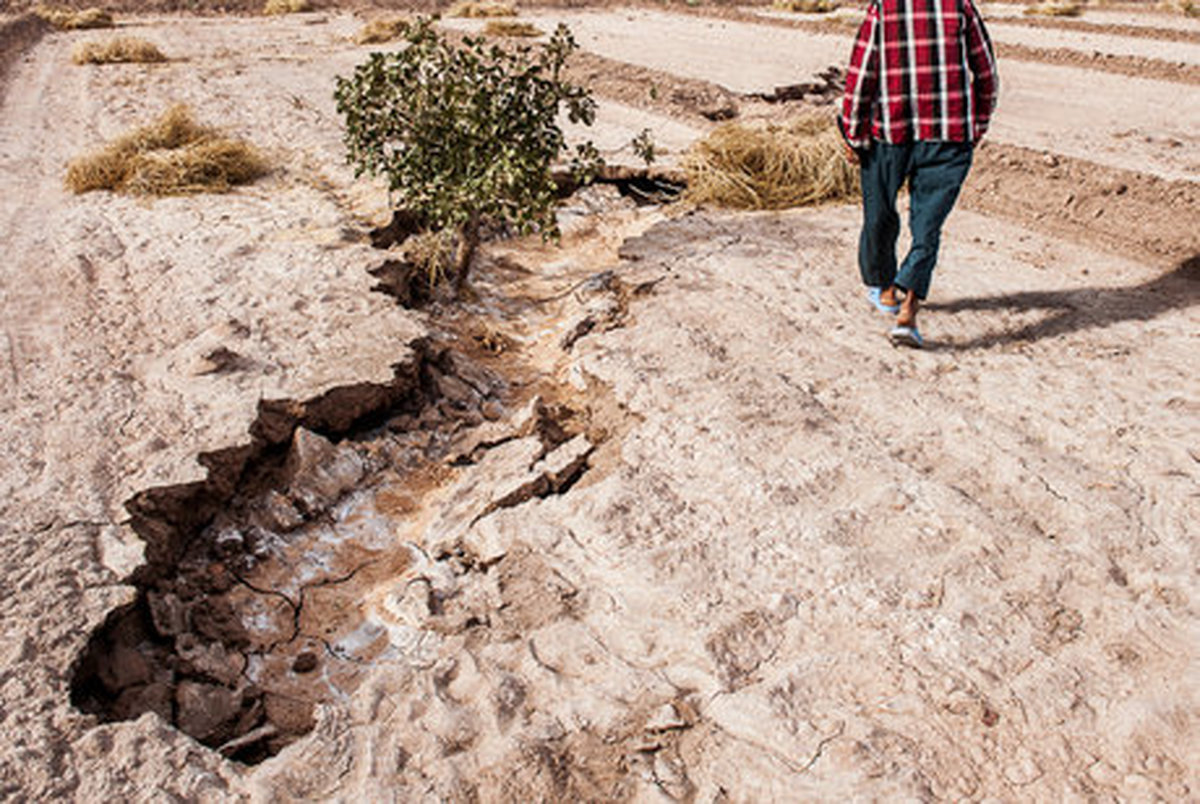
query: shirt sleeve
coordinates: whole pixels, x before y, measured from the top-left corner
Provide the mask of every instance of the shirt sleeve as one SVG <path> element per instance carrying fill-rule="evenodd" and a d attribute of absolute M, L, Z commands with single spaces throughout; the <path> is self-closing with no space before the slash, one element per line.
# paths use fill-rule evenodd
<path fill-rule="evenodd" d="M 967 59 L 972 75 L 973 140 L 979 140 L 988 131 L 991 115 L 997 103 L 999 83 L 993 47 L 984 23 L 972 0 L 963 0 L 963 7 L 966 24 Z"/>
<path fill-rule="evenodd" d="M 842 134 L 852 147 L 862 149 L 869 146 L 871 139 L 872 118 L 879 83 L 879 5 L 872 1 L 867 10 L 867 14 L 858 32 L 849 64 L 841 111 L 838 122 Z"/>

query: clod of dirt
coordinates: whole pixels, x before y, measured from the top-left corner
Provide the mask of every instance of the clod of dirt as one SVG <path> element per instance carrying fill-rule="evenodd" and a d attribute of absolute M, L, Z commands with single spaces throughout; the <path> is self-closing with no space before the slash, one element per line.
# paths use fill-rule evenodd
<path fill-rule="evenodd" d="M 369 269 L 369 273 L 381 280 L 372 289 L 394 297 L 401 306 L 407 309 L 418 309 L 432 301 L 433 291 L 428 276 L 415 264 L 406 260 L 390 259 L 373 268 Z"/>
<path fill-rule="evenodd" d="M 753 96 L 771 103 L 806 101 L 819 105 L 832 103 L 841 97 L 845 84 L 845 71 L 837 66 L 831 66 L 818 74 L 815 80 L 777 87 L 770 93 L 761 93 Z"/>
<path fill-rule="evenodd" d="M 394 211 L 391 220 L 384 226 L 373 229 L 369 232 L 369 238 L 373 247 L 380 249 L 387 249 L 401 244 L 410 237 L 424 230 L 428 225 L 423 216 L 409 210 L 399 209 Z"/>

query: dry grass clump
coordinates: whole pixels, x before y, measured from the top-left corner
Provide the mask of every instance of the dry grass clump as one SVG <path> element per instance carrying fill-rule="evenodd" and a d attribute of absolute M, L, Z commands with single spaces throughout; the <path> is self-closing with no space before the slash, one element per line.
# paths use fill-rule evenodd
<path fill-rule="evenodd" d="M 1076 17 L 1082 15 L 1084 8 L 1083 3 L 1072 0 L 1067 0 L 1058 3 L 1054 0 L 1048 0 L 1037 5 L 1027 6 L 1024 11 L 1024 15 L 1035 16 L 1066 17 Z"/>
<path fill-rule="evenodd" d="M 36 15 L 42 18 L 55 27 L 62 30 L 92 29 L 109 28 L 114 26 L 114 21 L 111 14 L 99 8 L 90 8 L 80 11 L 64 8 L 48 6 L 40 6 L 35 11 Z"/>
<path fill-rule="evenodd" d="M 167 60 L 165 55 L 152 43 L 138 38 L 128 37 L 119 37 L 106 42 L 91 41 L 81 43 L 74 48 L 72 59 L 75 64 L 152 63 L 163 62 Z"/>
<path fill-rule="evenodd" d="M 531 23 L 505 20 L 490 20 L 484 27 L 482 33 L 489 36 L 512 37 L 537 37 L 543 35 L 543 31 Z"/>
<path fill-rule="evenodd" d="M 858 171 L 844 160 L 840 135 L 830 120 L 822 115 L 811 115 L 783 125 L 752 126 L 739 123 L 726 123 L 689 149 L 682 160 L 688 179 L 687 198 L 695 202 L 744 209 L 779 209 L 853 198 L 858 194 Z"/>
<path fill-rule="evenodd" d="M 1200 4 L 1193 0 L 1174 0 L 1174 2 L 1168 2 L 1165 6 L 1166 10 L 1176 12 L 1190 18 L 1195 18 L 1200 17 Z"/>
<path fill-rule="evenodd" d="M 267 0 L 262 10 L 263 15 L 281 15 L 311 11 L 313 7 L 310 0 Z"/>
<path fill-rule="evenodd" d="M 77 193 L 106 189 L 124 193 L 160 196 L 207 192 L 225 192 L 235 185 L 250 182 L 268 171 L 266 162 L 249 143 L 224 137 L 217 129 L 197 124 L 185 105 L 174 105 L 153 124 L 136 129 L 93 153 L 73 160 L 68 167 L 65 181 L 68 188 Z"/>
<path fill-rule="evenodd" d="M 800 13 L 827 13 L 835 10 L 840 6 L 836 0 L 774 0 L 772 7 L 778 10 Z"/>
<path fill-rule="evenodd" d="M 367 44 L 388 42 L 398 38 L 402 35 L 408 24 L 407 18 L 397 17 L 399 18 L 381 18 L 370 21 L 361 29 L 355 37 L 355 42 L 359 44 Z"/>
<path fill-rule="evenodd" d="M 492 0 L 459 0 L 447 10 L 446 15 L 450 17 L 478 18 L 501 17 L 509 17 L 516 16 L 516 9 L 511 4 Z"/>

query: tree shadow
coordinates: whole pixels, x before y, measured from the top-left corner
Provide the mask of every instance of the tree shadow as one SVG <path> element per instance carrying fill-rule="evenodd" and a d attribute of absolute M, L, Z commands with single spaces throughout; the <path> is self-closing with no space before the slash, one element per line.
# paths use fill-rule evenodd
<path fill-rule="evenodd" d="M 1047 310 L 1054 311 L 1046 318 L 1011 331 L 986 333 L 968 340 L 938 344 L 940 349 L 950 351 L 986 349 L 1056 337 L 1091 328 L 1102 328 L 1124 321 L 1148 321 L 1167 312 L 1200 304 L 1200 253 L 1185 260 L 1168 272 L 1138 285 L 1044 292 L 1034 291 L 984 297 L 966 298 L 944 303 L 929 303 L 924 309 L 946 313 L 969 311 L 1010 310 L 1014 311 Z"/>

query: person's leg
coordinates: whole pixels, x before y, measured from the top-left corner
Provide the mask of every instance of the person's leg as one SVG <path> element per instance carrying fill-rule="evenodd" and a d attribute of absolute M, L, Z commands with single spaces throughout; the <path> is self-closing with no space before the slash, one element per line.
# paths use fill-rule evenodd
<path fill-rule="evenodd" d="M 895 285 L 908 292 L 908 298 L 912 298 L 911 312 L 914 319 L 918 300 L 922 300 L 928 295 L 932 274 L 937 262 L 942 226 L 954 205 L 972 163 L 973 149 L 971 144 L 944 142 L 919 142 L 914 144 L 911 165 L 909 221 L 913 244 L 895 279 Z M 902 307 L 901 316 L 907 311 Z"/>
<path fill-rule="evenodd" d="M 895 249 L 900 222 L 896 209 L 896 197 L 907 173 L 908 152 L 911 146 L 898 146 L 885 143 L 874 143 L 871 148 L 860 156 L 860 174 L 862 190 L 863 220 L 858 253 L 860 272 L 864 285 L 889 290 L 894 282 L 897 266 Z"/>

